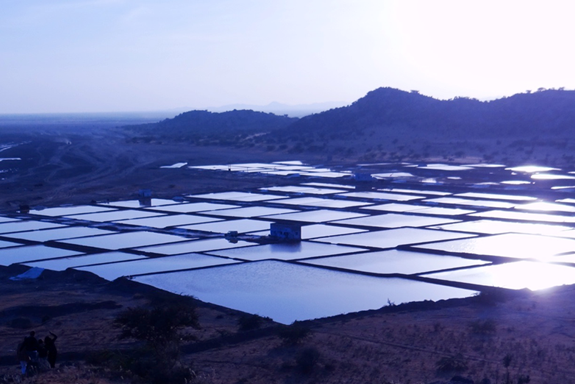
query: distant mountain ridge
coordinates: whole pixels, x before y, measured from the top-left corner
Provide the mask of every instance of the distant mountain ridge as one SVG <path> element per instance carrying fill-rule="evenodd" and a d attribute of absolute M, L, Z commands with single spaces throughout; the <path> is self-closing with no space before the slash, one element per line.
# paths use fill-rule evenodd
<path fill-rule="evenodd" d="M 330 102 L 306 104 L 290 105 L 275 102 L 263 106 L 259 105 L 239 104 L 235 104 L 218 107 L 207 108 L 208 111 L 215 112 L 223 112 L 235 110 L 250 110 L 269 113 L 273 113 L 277 115 L 287 115 L 291 117 L 301 117 L 322 112 L 327 110 L 344 106 L 349 103 L 343 102 Z"/>
<path fill-rule="evenodd" d="M 275 149 L 298 152 L 310 150 L 328 152 L 340 148 L 347 147 L 361 139 L 367 147 L 385 145 L 381 152 L 393 150 L 388 141 L 424 140 L 432 144 L 440 141 L 449 146 L 458 141 L 479 140 L 505 140 L 508 145 L 517 140 L 538 140 L 547 146 L 550 141 L 566 143 L 575 136 L 575 91 L 557 90 L 542 90 L 532 93 L 525 93 L 490 101 L 482 101 L 461 97 L 448 100 L 440 100 L 414 92 L 408 92 L 392 88 L 380 88 L 370 92 L 350 105 L 307 116 L 300 119 L 249 110 L 235 110 L 226 112 L 190 111 L 156 123 L 127 127 L 139 134 L 157 138 L 224 145 L 237 144 L 248 146 L 265 145 L 270 152 Z M 421 149 L 412 149 L 415 153 Z"/>
<path fill-rule="evenodd" d="M 272 130 L 276 130 L 287 127 L 298 119 L 284 116 L 279 116 L 269 113 L 257 112 L 249 110 L 237 110 L 219 113 L 195 110 L 180 114 L 170 119 L 166 119 L 156 123 L 130 126 L 125 127 L 142 133 L 166 136 L 183 136 L 191 138 L 195 136 L 211 136 L 225 134 L 229 133 L 233 134 L 244 133 L 242 134 L 262 132 L 266 133 Z"/>
<path fill-rule="evenodd" d="M 378 88 L 347 107 L 338 108 L 302 118 L 289 127 L 289 134 L 301 132 L 320 132 L 324 133 L 349 132 L 372 129 L 393 131 L 398 130 L 407 131 L 414 135 L 432 136 L 446 134 L 462 139 L 477 138 L 509 137 L 514 135 L 518 137 L 556 135 L 575 137 L 575 91 L 555 90 L 544 90 L 532 93 L 518 94 L 508 97 L 490 101 L 482 101 L 466 98 L 457 98 L 449 100 L 439 100 L 413 92 L 407 92 L 391 88 Z"/>

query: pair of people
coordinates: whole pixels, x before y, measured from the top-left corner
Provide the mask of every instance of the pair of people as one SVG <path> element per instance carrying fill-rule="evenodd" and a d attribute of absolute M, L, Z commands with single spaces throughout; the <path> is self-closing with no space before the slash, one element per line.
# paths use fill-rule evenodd
<path fill-rule="evenodd" d="M 55 368 L 55 365 L 57 357 L 57 349 L 55 343 L 57 337 L 54 333 L 49 332 L 52 337 L 48 336 L 43 339 L 36 339 L 34 331 L 31 331 L 29 336 L 25 337 L 22 343 L 18 346 L 17 353 L 18 360 L 20 361 L 22 375 L 27 373 L 28 366 L 33 366 L 38 367 L 43 362 L 47 362 L 51 368 Z"/>

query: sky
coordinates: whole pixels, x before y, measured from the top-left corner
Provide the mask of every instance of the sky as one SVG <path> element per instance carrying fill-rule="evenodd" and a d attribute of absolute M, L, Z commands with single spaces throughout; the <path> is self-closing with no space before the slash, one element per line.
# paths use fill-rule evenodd
<path fill-rule="evenodd" d="M 571 20 L 575 10 L 575 2 L 548 0 L 265 0 L 0 0 L 0 114 L 25 113 L 152 111 L 179 109 L 202 109 L 231 104 L 265 105 L 274 102 L 294 105 L 337 101 L 350 103 L 379 87 L 391 87 L 444 99 L 462 96 L 486 100 L 542 88 L 575 89 L 575 52 L 570 41 L 575 34 L 575 24 Z"/>

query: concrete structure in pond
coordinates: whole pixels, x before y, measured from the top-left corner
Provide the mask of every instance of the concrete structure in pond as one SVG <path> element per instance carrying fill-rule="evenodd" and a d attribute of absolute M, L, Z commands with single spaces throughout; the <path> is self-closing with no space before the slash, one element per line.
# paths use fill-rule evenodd
<path fill-rule="evenodd" d="M 297 223 L 270 223 L 270 237 L 277 239 L 291 241 L 301 241 L 301 224 Z"/>

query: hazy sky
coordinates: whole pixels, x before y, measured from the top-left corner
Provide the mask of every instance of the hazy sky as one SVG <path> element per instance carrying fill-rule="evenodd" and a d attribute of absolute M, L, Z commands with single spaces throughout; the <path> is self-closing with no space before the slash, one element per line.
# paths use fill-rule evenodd
<path fill-rule="evenodd" d="M 481 0 L 34 0 L 0 0 L 0 113 L 86 112 L 159 110 L 185 107 L 191 109 L 238 103 L 264 105 L 274 101 L 289 104 L 302 104 L 330 101 L 352 102 L 375 88 L 386 86 L 407 90 L 417 89 L 424 94 L 440 98 L 467 96 L 481 99 L 498 97 L 543 87 L 575 88 L 575 54 L 571 41 L 575 33 L 575 2 L 546 0 L 531 1 Z"/>

